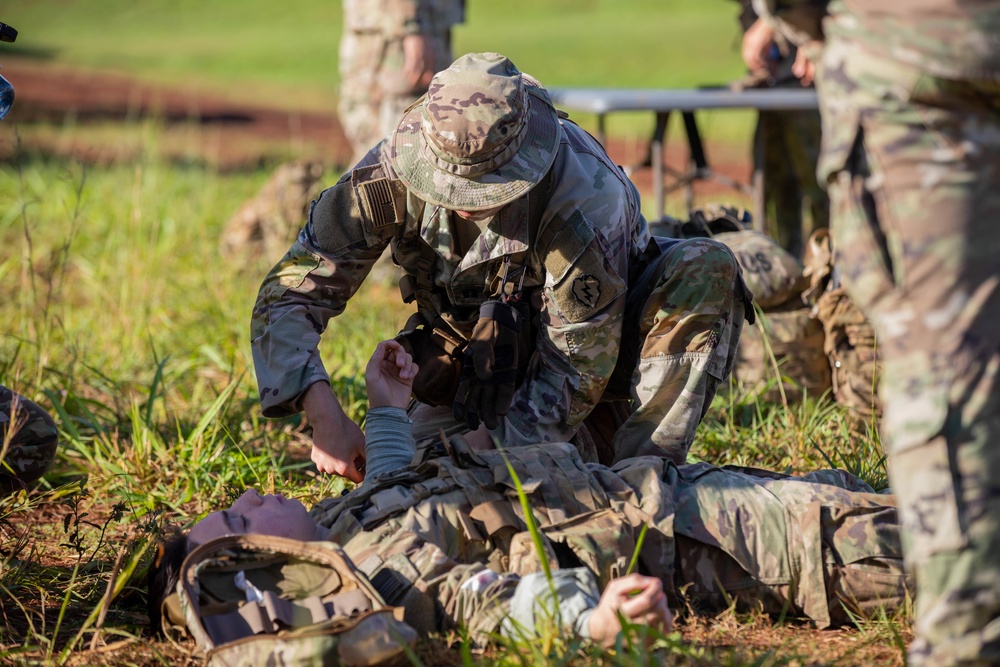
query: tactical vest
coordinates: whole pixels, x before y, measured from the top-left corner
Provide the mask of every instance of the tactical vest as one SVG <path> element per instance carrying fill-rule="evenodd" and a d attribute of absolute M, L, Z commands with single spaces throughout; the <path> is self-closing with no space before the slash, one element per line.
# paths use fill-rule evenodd
<path fill-rule="evenodd" d="M 405 303 L 416 303 L 420 315 L 429 323 L 441 316 L 459 334 L 467 340 L 478 318 L 479 307 L 484 299 L 493 298 L 523 289 L 526 270 L 524 253 L 506 258 L 496 266 L 491 279 L 483 285 L 462 285 L 452 294 L 434 280 L 441 258 L 419 235 L 425 203 L 419 201 L 416 215 L 408 216 L 397 234 L 392 249 L 393 261 L 406 272 L 400 281 L 401 297 Z M 537 238 L 542 216 L 548 207 L 552 193 L 553 169 L 549 169 L 544 178 L 527 194 L 527 213 L 529 228 L 529 239 L 533 248 L 546 243 L 551 239 Z M 527 303 L 537 286 L 530 286 L 520 301 Z"/>

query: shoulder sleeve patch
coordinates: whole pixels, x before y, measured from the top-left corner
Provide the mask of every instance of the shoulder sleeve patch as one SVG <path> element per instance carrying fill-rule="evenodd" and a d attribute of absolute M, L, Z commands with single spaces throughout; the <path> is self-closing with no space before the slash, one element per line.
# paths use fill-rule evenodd
<path fill-rule="evenodd" d="M 568 322 L 576 323 L 586 320 L 600 312 L 626 291 L 626 283 L 611 266 L 597 240 L 595 238 L 576 259 L 572 266 L 552 289 L 552 295 L 562 315 Z"/>
<path fill-rule="evenodd" d="M 382 162 L 356 169 L 351 173 L 351 182 L 356 195 L 366 237 L 374 239 L 385 239 L 393 234 L 396 226 L 404 224 L 406 212 L 406 188 L 399 179 L 390 178 Z"/>
<path fill-rule="evenodd" d="M 541 260 L 547 272 L 552 275 L 554 282 L 560 282 L 574 265 L 580 256 L 595 238 L 596 234 L 581 213 L 577 210 L 566 220 L 554 219 L 540 232 L 536 241 Z"/>

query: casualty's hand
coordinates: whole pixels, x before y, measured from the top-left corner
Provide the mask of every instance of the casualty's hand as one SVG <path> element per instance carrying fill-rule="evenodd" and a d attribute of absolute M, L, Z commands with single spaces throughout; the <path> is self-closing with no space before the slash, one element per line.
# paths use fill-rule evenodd
<path fill-rule="evenodd" d="M 743 60 L 750 71 L 755 73 L 763 71 L 772 72 L 776 64 L 770 57 L 770 53 L 774 44 L 775 33 L 773 28 L 765 21 L 759 18 L 744 33 L 741 52 Z"/>
<path fill-rule="evenodd" d="M 660 579 L 637 574 L 632 574 L 614 579 L 609 582 L 589 620 L 590 638 L 606 647 L 612 647 L 622 628 L 619 613 L 632 623 L 643 624 L 668 632 L 673 629 L 673 617 L 668 607 Z"/>
<path fill-rule="evenodd" d="M 407 81 L 414 90 L 426 90 L 436 70 L 433 45 L 430 35 L 421 34 L 409 34 L 404 37 L 403 41 L 404 61 L 403 72 Z"/>
<path fill-rule="evenodd" d="M 327 383 L 317 382 L 308 388 L 303 398 L 303 407 L 309 421 L 313 428 L 313 446 L 311 458 L 320 472 L 342 476 L 356 483 L 360 483 L 364 478 L 365 456 L 365 438 L 359 426 L 347 417 Z"/>
<path fill-rule="evenodd" d="M 418 368 L 411 356 L 398 341 L 390 339 L 379 343 L 367 365 L 365 373 L 365 380 L 370 407 L 389 406 L 403 408 L 407 408 L 411 395 L 412 387 Z"/>

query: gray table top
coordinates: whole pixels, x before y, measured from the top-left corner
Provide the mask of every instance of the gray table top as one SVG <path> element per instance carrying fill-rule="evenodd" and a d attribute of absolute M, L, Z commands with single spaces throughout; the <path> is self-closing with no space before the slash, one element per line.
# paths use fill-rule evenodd
<path fill-rule="evenodd" d="M 817 108 L 816 90 L 807 88 L 752 88 L 736 91 L 724 88 L 684 89 L 624 89 L 602 88 L 549 88 L 549 92 L 554 103 L 558 107 L 600 114 L 618 111 L 646 111 L 663 112 L 676 111 L 685 112 L 709 109 L 748 108 L 763 110 L 796 110 Z"/>

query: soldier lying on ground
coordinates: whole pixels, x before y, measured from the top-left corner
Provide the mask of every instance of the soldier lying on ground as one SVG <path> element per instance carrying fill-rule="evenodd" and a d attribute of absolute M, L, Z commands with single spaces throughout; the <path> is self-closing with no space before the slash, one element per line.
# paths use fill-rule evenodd
<path fill-rule="evenodd" d="M 483 451 L 471 450 L 460 435 L 439 446 L 415 448 L 405 409 L 416 366 L 395 340 L 379 345 L 365 373 L 371 407 L 367 417 L 367 447 L 372 467 L 364 484 L 348 494 L 321 501 L 310 513 L 297 501 L 247 490 L 229 509 L 208 514 L 185 535 L 166 545 L 150 576 L 150 618 L 155 629 L 160 624 L 160 601 L 173 590 L 182 557 L 195 546 L 229 533 L 260 533 L 304 540 L 332 540 L 340 545 L 390 605 L 404 607 L 406 622 L 425 633 L 464 624 L 476 635 L 536 628 L 549 588 L 527 529 L 508 463 L 517 473 L 544 537 L 545 557 L 552 566 L 561 619 L 566 629 L 597 641 L 612 642 L 620 629 L 615 610 L 638 622 L 669 629 L 673 620 L 663 595 L 676 602 L 680 590 L 695 609 L 723 608 L 735 600 L 740 607 L 759 607 L 770 613 L 809 617 L 820 629 L 850 621 L 851 614 L 864 615 L 877 608 L 895 609 L 903 602 L 908 584 L 902 565 L 894 497 L 875 493 L 864 482 L 841 471 L 827 470 L 796 477 L 746 468 L 721 468 L 704 464 L 678 466 L 658 457 L 634 457 L 611 468 L 583 462 L 573 445 L 556 443 Z M 625 575 L 642 526 L 649 526 L 638 559 L 639 574 Z"/>

